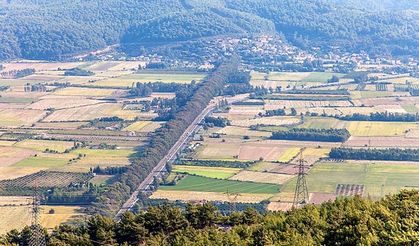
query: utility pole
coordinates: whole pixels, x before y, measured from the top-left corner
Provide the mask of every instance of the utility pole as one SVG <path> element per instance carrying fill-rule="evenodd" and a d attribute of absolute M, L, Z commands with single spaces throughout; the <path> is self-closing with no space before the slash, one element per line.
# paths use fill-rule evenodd
<path fill-rule="evenodd" d="M 35 184 L 33 188 L 33 193 L 31 211 L 31 227 L 30 225 L 31 235 L 29 241 L 29 246 L 46 246 L 46 244 L 45 235 L 42 227 L 40 223 L 40 202 L 41 198 L 38 189 L 37 185 Z"/>
<path fill-rule="evenodd" d="M 307 185 L 306 178 L 305 179 L 306 174 L 304 168 L 304 164 L 307 162 L 303 159 L 302 155 L 303 149 L 300 151 L 298 163 L 299 170 L 298 172 L 297 181 L 295 189 L 293 204 L 293 207 L 297 207 L 301 205 L 307 204 L 309 198 Z"/>

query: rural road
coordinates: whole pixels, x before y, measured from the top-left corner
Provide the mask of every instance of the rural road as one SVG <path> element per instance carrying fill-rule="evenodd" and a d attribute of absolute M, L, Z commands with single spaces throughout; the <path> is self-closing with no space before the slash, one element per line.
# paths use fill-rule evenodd
<path fill-rule="evenodd" d="M 248 97 L 248 94 L 242 94 L 237 96 L 228 98 L 223 97 L 219 97 L 212 100 L 209 104 L 195 119 L 191 124 L 180 137 L 176 143 L 172 147 L 166 155 L 153 169 L 149 174 L 138 187 L 131 195 L 130 197 L 123 205 L 116 215 L 115 218 L 119 219 L 121 215 L 130 210 L 135 204 L 138 200 L 138 196 L 142 190 L 147 190 L 150 185 L 153 181 L 155 176 L 158 176 L 165 167 L 168 162 L 172 161 L 178 152 L 188 141 L 198 127 L 201 121 L 214 110 L 217 105 L 217 102 L 221 99 L 227 99 L 228 104 L 244 100 Z"/>

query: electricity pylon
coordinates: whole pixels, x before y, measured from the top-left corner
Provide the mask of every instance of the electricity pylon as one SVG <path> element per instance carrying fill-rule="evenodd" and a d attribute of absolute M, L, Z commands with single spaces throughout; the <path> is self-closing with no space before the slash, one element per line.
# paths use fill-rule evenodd
<path fill-rule="evenodd" d="M 37 185 L 35 184 L 34 188 L 33 189 L 33 193 L 31 211 L 31 227 L 30 225 L 31 235 L 29 241 L 29 246 L 46 246 L 46 244 L 45 235 L 42 227 L 40 223 L 40 194 L 39 194 Z"/>
<path fill-rule="evenodd" d="M 293 204 L 293 207 L 297 207 L 300 205 L 306 204 L 307 203 L 309 198 L 307 185 L 306 178 L 305 179 L 306 174 L 304 168 L 304 164 L 307 162 L 303 159 L 302 154 L 303 150 L 300 150 L 298 165 L 299 170 L 298 171 L 297 181 L 295 189 Z"/>

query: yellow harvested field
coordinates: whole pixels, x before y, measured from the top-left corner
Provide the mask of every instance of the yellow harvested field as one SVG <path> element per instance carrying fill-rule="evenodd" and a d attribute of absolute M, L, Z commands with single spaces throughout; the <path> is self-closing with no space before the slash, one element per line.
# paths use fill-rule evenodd
<path fill-rule="evenodd" d="M 162 122 L 146 121 L 137 121 L 139 122 L 135 122 L 132 124 L 123 129 L 125 131 L 144 132 L 152 132 L 161 127 Z"/>
<path fill-rule="evenodd" d="M 306 156 L 310 156 L 325 157 L 329 155 L 330 149 L 328 148 L 305 148 L 303 151 L 303 159 L 305 155 Z"/>
<path fill-rule="evenodd" d="M 407 76 L 405 77 L 396 78 L 390 79 L 388 79 L 384 80 L 392 83 L 405 84 L 406 82 L 407 81 L 414 84 L 419 84 L 419 78 L 409 77 L 411 76 Z"/>
<path fill-rule="evenodd" d="M 55 111 L 44 120 L 45 122 L 60 121 L 87 121 L 103 117 L 107 117 L 116 116 L 128 120 L 132 120 L 139 115 L 139 111 L 131 110 L 122 110 L 122 104 L 110 103 L 102 103 L 88 106 L 58 110 Z"/>
<path fill-rule="evenodd" d="M 13 179 L 24 176 L 28 175 L 44 170 L 49 169 L 46 167 L 27 167 L 21 168 L 23 167 L 10 166 L 4 167 L 0 166 L 0 180 L 4 180 Z"/>
<path fill-rule="evenodd" d="M 11 147 L 0 147 L 0 167 L 7 167 L 36 154 L 36 151 L 30 150 L 28 149 L 18 148 L 10 146 Z"/>
<path fill-rule="evenodd" d="M 33 200 L 29 197 L 22 197 L 0 196 L 0 234 L 3 234 L 13 229 L 17 229 L 19 230 L 31 223 L 31 206 L 29 205 Z M 49 230 L 54 228 L 62 223 L 67 222 L 72 219 L 83 216 L 83 215 L 80 211 L 82 207 L 74 206 L 41 206 L 40 221 L 42 226 Z M 4 205 L 9 205 L 12 204 L 16 206 L 1 206 Z M 49 212 L 53 209 L 54 213 Z"/>
<path fill-rule="evenodd" d="M 30 126 L 45 115 L 45 112 L 40 110 L 24 109 L 0 109 L 0 126 L 4 127 L 8 127 L 15 128 L 21 126 Z"/>
<path fill-rule="evenodd" d="M 85 88 L 71 87 L 67 87 L 57 91 L 54 93 L 55 95 L 70 96 L 80 96 L 99 97 L 103 97 L 110 96 L 117 92 L 117 90 L 113 89 L 105 89 Z"/>
<path fill-rule="evenodd" d="M 241 120 L 235 120 L 231 121 L 231 124 L 237 126 L 245 127 L 249 127 L 252 125 L 262 124 L 265 125 L 272 125 L 276 126 L 289 125 L 296 124 L 300 122 L 300 119 L 296 117 L 278 116 L 273 116 L 271 117 L 262 117 L 253 119 Z"/>
<path fill-rule="evenodd" d="M 41 225 L 45 227 L 46 229 L 51 230 L 63 223 L 70 221 L 70 220 L 82 217 L 84 214 L 79 211 L 83 209 L 82 208 L 78 206 L 41 206 L 41 214 L 40 219 Z M 51 213 L 53 209 L 54 213 L 49 214 L 51 210 Z"/>
<path fill-rule="evenodd" d="M 270 202 L 267 207 L 267 210 L 272 211 L 288 211 L 292 209 L 293 203 L 291 202 Z"/>
<path fill-rule="evenodd" d="M 139 122 L 135 122 L 122 130 L 126 131 L 139 131 L 143 129 L 145 127 L 151 123 L 151 121 L 137 121 Z"/>
<path fill-rule="evenodd" d="M 17 142 L 15 141 L 10 141 L 4 140 L 0 140 L 0 146 L 4 147 L 5 146 L 12 146 Z"/>
<path fill-rule="evenodd" d="M 263 172 L 259 172 L 243 170 L 237 174 L 229 178 L 229 180 L 247 181 L 260 183 L 281 184 L 285 183 L 286 182 L 290 179 L 294 177 L 294 175 L 281 174 L 275 173 Z"/>
<path fill-rule="evenodd" d="M 188 191 L 166 190 L 158 190 L 150 197 L 153 199 L 167 199 L 173 201 L 179 200 L 184 201 L 220 201 L 229 202 L 230 200 L 227 194 L 214 192 L 202 192 Z M 236 202 L 253 203 L 257 203 L 268 199 L 273 195 L 269 194 L 245 194 L 241 193 L 237 198 Z"/>
<path fill-rule="evenodd" d="M 349 123 L 348 127 L 348 131 L 354 136 L 403 136 L 411 129 L 418 129 L 419 125 L 414 123 L 394 122 L 382 122 L 360 121 L 354 121 Z"/>
<path fill-rule="evenodd" d="M 38 140 L 26 139 L 15 144 L 16 147 L 24 148 L 39 151 L 44 151 L 47 149 L 54 150 L 60 152 L 64 152 L 65 150 L 70 148 L 74 146 L 74 143 L 71 141 L 63 141 L 43 140 Z"/>
<path fill-rule="evenodd" d="M 353 105 L 348 101 L 315 101 L 293 100 L 265 100 L 265 109 L 268 110 L 281 109 L 285 106 L 287 108 L 296 108 L 297 110 L 300 108 L 307 108 L 328 107 L 348 107 Z"/>
<path fill-rule="evenodd" d="M 31 109 L 35 109 L 44 110 L 49 108 L 58 109 L 72 108 L 77 107 L 97 104 L 101 102 L 102 101 L 92 99 L 88 99 L 84 97 L 70 96 L 56 96 L 58 97 L 42 99 L 29 105 L 25 108 Z"/>
<path fill-rule="evenodd" d="M 302 148 L 289 148 L 284 151 L 278 159 L 279 162 L 286 163 L 290 162 L 295 157 L 298 155 L 301 149 Z"/>

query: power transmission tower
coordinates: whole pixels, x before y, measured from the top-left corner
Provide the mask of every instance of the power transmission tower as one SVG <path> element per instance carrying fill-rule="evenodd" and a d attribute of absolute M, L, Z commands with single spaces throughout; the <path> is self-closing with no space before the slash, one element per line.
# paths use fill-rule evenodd
<path fill-rule="evenodd" d="M 237 210 L 236 204 L 237 202 L 238 197 L 241 196 L 239 193 L 232 193 L 227 190 L 224 194 L 226 194 L 230 204 L 230 209 L 231 211 L 229 212 L 236 212 Z"/>
<path fill-rule="evenodd" d="M 31 235 L 29 241 L 29 246 L 46 246 L 46 244 L 45 235 L 42 227 L 40 223 L 40 193 L 38 192 L 38 188 L 36 184 L 35 185 L 33 189 L 33 195 L 32 200 L 33 198 L 31 209 L 31 225 L 30 227 L 31 231 Z"/>
<path fill-rule="evenodd" d="M 297 207 L 300 205 L 306 204 L 307 203 L 309 198 L 307 185 L 306 178 L 305 179 L 306 174 L 304 168 L 304 164 L 307 162 L 303 159 L 302 154 L 303 150 L 300 150 L 299 158 L 298 163 L 299 170 L 298 171 L 297 181 L 295 190 L 293 203 L 293 207 Z"/>

